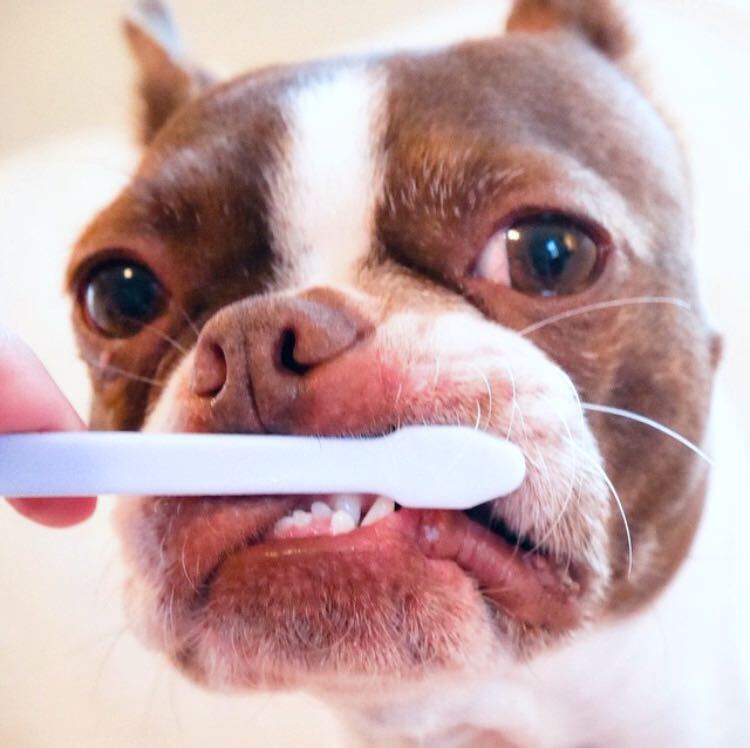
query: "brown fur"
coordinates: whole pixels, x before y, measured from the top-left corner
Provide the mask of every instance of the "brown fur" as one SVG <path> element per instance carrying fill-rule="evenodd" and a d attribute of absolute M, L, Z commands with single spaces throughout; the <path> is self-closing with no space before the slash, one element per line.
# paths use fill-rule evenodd
<path fill-rule="evenodd" d="M 598 0 L 591 2 L 584 0 L 521 0 L 515 3 L 507 23 L 507 31 L 512 32 L 528 32 L 535 33 L 565 29 L 581 35 L 602 52 L 614 58 L 622 57 L 627 53 L 631 45 L 630 35 L 623 15 L 619 12 L 617 0 Z"/>

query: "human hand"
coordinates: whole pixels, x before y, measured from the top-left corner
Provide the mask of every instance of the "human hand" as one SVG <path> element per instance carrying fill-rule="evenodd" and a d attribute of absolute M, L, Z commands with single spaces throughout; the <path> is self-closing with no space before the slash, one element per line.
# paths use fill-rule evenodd
<path fill-rule="evenodd" d="M 33 352 L 14 334 L 0 328 L 0 433 L 32 431 L 68 431 L 86 429 L 84 424 Z M 78 497 L 74 498 L 46 498 L 8 499 L 9 503 L 19 512 L 31 520 L 53 527 L 65 527 L 81 522 L 92 514 L 96 505 L 96 497 Z"/>

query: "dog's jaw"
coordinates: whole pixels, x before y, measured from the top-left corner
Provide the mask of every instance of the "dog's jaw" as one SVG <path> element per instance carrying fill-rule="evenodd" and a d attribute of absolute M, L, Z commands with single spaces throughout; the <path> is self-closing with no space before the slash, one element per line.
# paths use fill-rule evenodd
<path fill-rule="evenodd" d="M 545 616 L 530 611 L 532 590 L 492 589 L 489 580 L 465 576 L 463 569 L 481 574 L 480 562 L 442 544 L 441 534 L 457 532 L 442 519 L 422 519 L 417 529 L 406 516 L 392 533 L 383 528 L 371 547 L 366 541 L 351 552 L 296 554 L 290 564 L 272 548 L 273 562 L 242 550 L 246 541 L 268 525 L 256 501 L 242 506 L 209 499 L 207 503 L 124 499 L 120 511 L 121 530 L 125 533 L 133 595 L 147 615 L 148 638 L 173 654 L 193 675 L 214 685 L 310 685 L 336 692 L 357 680 L 361 692 L 388 680 L 415 681 L 441 669 L 482 672 L 499 646 L 524 656 L 592 618 L 602 601 L 610 574 L 607 527 L 612 507 L 594 441 L 581 417 L 570 381 L 532 345 L 471 313 L 398 312 L 377 326 L 378 335 L 321 373 L 315 386 L 306 392 L 294 425 L 300 432 L 323 434 L 380 432 L 393 423 L 458 422 L 474 425 L 479 413 L 482 427 L 510 437 L 532 456 L 524 489 L 497 503 L 498 514 L 518 535 L 540 545 L 549 561 L 538 555 L 539 569 L 568 580 L 571 602 Z M 147 420 L 146 430 L 204 431 L 213 427 L 209 404 L 190 395 L 193 356 L 188 354 L 175 371 Z M 211 590 L 201 586 L 216 556 L 233 552 Z M 335 387 L 339 401 L 352 404 L 344 415 L 324 405 L 334 396 L 326 387 Z M 501 611 L 490 614 L 484 603 L 493 599 Z M 302 632 L 319 645 L 306 650 Z M 322 588 L 329 599 L 324 609 L 318 604 Z M 144 536 L 158 553 L 143 547 Z M 556 590 L 557 581 L 542 581 Z"/>
<path fill-rule="evenodd" d="M 695 299 L 686 253 L 688 226 L 682 162 L 669 132 L 631 82 L 579 37 L 559 33 L 474 43 L 426 55 L 347 61 L 265 72 L 219 86 L 180 108 L 156 135 L 133 183 L 91 226 L 79 244 L 70 277 L 79 284 L 104 249 L 121 248 L 157 273 L 172 293 L 172 307 L 131 339 L 101 340 L 76 310 L 81 347 L 94 364 L 94 423 L 101 427 L 185 431 L 237 430 L 324 434 L 377 434 L 408 423 L 462 423 L 511 437 L 526 453 L 530 475 L 521 490 L 494 505 L 495 516 L 518 540 L 521 555 L 528 554 L 564 604 L 565 616 L 530 615 L 530 607 L 488 587 L 478 562 L 462 549 L 443 552 L 452 519 L 416 523 L 423 535 L 381 533 L 377 551 L 365 540 L 345 552 L 325 550 L 271 561 L 261 545 L 249 548 L 279 511 L 263 501 L 123 499 L 117 516 L 131 573 L 129 607 L 144 636 L 193 677 L 214 687 L 306 687 L 344 700 L 354 687 L 373 716 L 406 696 L 428 702 L 437 683 L 461 688 L 518 676 L 517 662 L 567 640 L 591 624 L 646 604 L 665 586 L 687 551 L 701 508 L 703 474 L 681 450 L 600 416 L 585 419 L 578 398 L 644 411 L 699 442 L 702 436 L 711 377 L 710 339 L 699 318 L 669 304 L 600 306 L 611 299 L 650 296 Z M 579 296 L 533 300 L 469 272 L 497 222 L 531 208 L 562 211 L 598 224 L 613 248 L 598 284 Z M 311 307 L 325 319 L 345 319 L 334 337 L 299 337 L 294 375 L 280 379 L 264 352 L 281 317 L 309 331 Z M 219 348 L 219 386 L 196 383 L 199 368 Z M 567 321 L 526 337 L 517 332 L 557 313 Z M 239 349 L 249 387 L 222 387 L 236 372 Z M 667 351 L 643 327 L 662 328 L 675 342 Z M 595 315 L 565 316 L 586 304 L 602 307 Z"/>

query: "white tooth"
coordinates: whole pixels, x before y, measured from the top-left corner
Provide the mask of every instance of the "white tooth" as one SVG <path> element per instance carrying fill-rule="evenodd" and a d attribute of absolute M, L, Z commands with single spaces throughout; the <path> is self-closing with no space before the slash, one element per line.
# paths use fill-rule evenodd
<path fill-rule="evenodd" d="M 361 523 L 362 527 L 369 525 L 376 522 L 393 513 L 395 509 L 395 505 L 392 500 L 382 496 L 379 496 L 375 501 L 365 516 Z"/>
<path fill-rule="evenodd" d="M 280 533 L 286 530 L 295 525 L 294 521 L 291 516 L 286 516 L 277 521 L 274 527 L 274 533 Z"/>
<path fill-rule="evenodd" d="M 333 504 L 334 509 L 338 511 L 346 511 L 352 518 L 356 526 L 360 522 L 361 510 L 362 500 L 360 495 L 354 494 L 339 494 L 334 497 Z"/>
<path fill-rule="evenodd" d="M 331 533 L 335 535 L 347 533 L 355 529 L 356 525 L 351 515 L 347 511 L 341 510 L 337 510 L 332 514 L 331 521 Z"/>
<path fill-rule="evenodd" d="M 311 507 L 311 513 L 313 517 L 320 518 L 330 517 L 332 513 L 332 509 L 325 503 L 321 501 L 314 501 Z"/>
<path fill-rule="evenodd" d="M 303 527 L 309 524 L 312 520 L 312 515 L 308 512 L 300 510 L 296 510 L 292 513 L 291 517 L 293 524 L 299 527 Z"/>

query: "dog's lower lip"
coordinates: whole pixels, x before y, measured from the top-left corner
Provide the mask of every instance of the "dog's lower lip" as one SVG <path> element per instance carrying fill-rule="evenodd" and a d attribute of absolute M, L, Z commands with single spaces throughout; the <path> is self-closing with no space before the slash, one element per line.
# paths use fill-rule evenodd
<path fill-rule="evenodd" d="M 581 624 L 577 600 L 585 588 L 585 575 L 571 564 L 562 564 L 540 553 L 525 550 L 484 526 L 472 520 L 463 512 L 433 511 L 416 512 L 416 541 L 421 552 L 428 558 L 450 560 L 458 565 L 478 582 L 483 596 L 491 600 L 508 615 L 534 627 L 542 627 L 550 631 L 565 632 Z"/>
<path fill-rule="evenodd" d="M 539 553 L 544 554 L 544 550 L 540 545 L 535 543 L 527 537 L 519 535 L 512 530 L 502 519 L 497 517 L 494 511 L 494 500 L 463 511 L 471 520 L 486 528 L 524 553 Z"/>
<path fill-rule="evenodd" d="M 506 614 L 529 625 L 559 632 L 570 630 L 580 622 L 576 601 L 582 591 L 583 581 L 574 579 L 569 567 L 563 567 L 543 555 L 527 551 L 472 519 L 465 512 L 401 509 L 375 524 L 341 535 L 279 540 L 271 536 L 274 525 L 294 503 L 288 500 L 265 509 L 243 541 L 226 550 L 197 587 L 195 607 L 200 609 L 211 597 L 214 583 L 222 574 L 228 562 L 250 566 L 260 563 L 313 563 L 316 554 L 351 553 L 355 564 L 357 554 L 392 547 L 407 555 L 417 553 L 436 563 L 453 562 L 475 580 L 484 596 Z"/>

